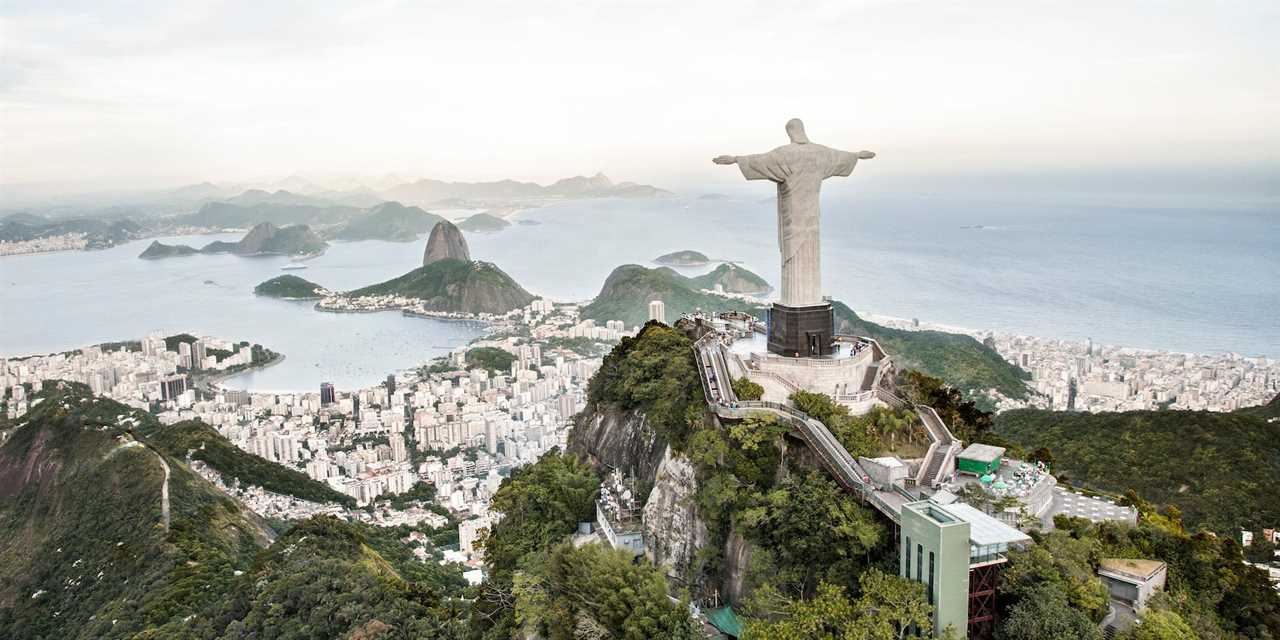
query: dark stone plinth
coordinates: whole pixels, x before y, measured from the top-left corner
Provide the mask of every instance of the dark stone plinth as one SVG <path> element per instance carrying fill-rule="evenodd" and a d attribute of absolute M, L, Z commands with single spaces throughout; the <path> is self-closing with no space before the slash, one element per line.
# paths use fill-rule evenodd
<path fill-rule="evenodd" d="M 768 312 L 768 351 L 775 354 L 791 357 L 813 357 L 829 355 L 833 352 L 834 332 L 834 321 L 832 305 L 828 302 L 819 305 L 800 307 L 791 307 L 774 303 Z"/>

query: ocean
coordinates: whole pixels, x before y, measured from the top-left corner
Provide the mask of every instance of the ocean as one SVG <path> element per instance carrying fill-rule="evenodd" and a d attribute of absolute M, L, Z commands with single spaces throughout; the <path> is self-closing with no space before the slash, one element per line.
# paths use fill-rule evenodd
<path fill-rule="evenodd" d="M 1174 351 L 1280 356 L 1280 212 L 1267 203 L 1120 201 L 1108 198 L 862 193 L 855 189 L 826 189 L 823 200 L 823 289 L 856 310 L 957 326 Z M 207 255 L 149 261 L 136 258 L 151 239 L 98 251 L 0 257 L 0 353 L 11 356 L 58 351 L 106 341 L 136 339 L 155 331 L 188 331 L 261 343 L 286 355 L 282 364 L 228 380 L 228 386 L 267 390 L 308 390 L 327 380 L 347 388 L 373 384 L 392 371 L 412 367 L 467 342 L 484 331 L 478 324 L 404 317 L 397 313 L 331 314 L 313 311 L 311 303 L 258 298 L 251 293 L 254 284 L 290 272 L 336 290 L 350 289 L 397 276 L 420 264 L 426 236 L 414 243 L 363 242 L 337 243 L 304 270 L 283 272 L 287 259 Z M 761 188 L 714 199 L 694 196 L 646 200 L 615 199 L 570 201 L 522 211 L 513 220 L 535 221 L 488 234 L 466 234 L 474 258 L 495 262 L 531 292 L 558 300 L 586 300 L 595 295 L 614 267 L 628 263 L 648 265 L 662 253 L 691 248 L 717 259 L 735 260 L 775 284 L 779 274 L 773 189 Z M 235 240 L 236 234 L 161 239 L 200 246 L 215 239 Z"/>

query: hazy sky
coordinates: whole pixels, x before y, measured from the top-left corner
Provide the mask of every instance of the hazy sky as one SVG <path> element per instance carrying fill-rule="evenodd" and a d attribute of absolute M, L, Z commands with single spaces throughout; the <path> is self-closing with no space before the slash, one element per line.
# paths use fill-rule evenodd
<path fill-rule="evenodd" d="M 815 141 L 847 149 L 877 150 L 876 171 L 887 178 L 961 173 L 1144 170 L 1264 171 L 1280 165 L 1280 2 L 1251 2 L 941 2 L 853 1 L 781 3 L 717 2 L 628 3 L 358 2 L 19 2 L 0 3 L 0 183 L 79 182 L 133 186 L 339 174 L 548 181 L 565 175 L 603 171 L 612 177 L 667 185 L 736 180 L 708 161 L 714 155 L 759 152 L 785 142 L 783 123 L 801 116 Z"/>

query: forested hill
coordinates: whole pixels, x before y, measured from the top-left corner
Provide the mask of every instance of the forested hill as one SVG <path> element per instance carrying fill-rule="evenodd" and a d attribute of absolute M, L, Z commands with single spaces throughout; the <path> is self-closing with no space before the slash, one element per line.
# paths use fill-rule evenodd
<path fill-rule="evenodd" d="M 507 274 L 495 265 L 489 262 L 446 259 L 433 262 L 390 280 L 348 292 L 352 297 L 393 295 L 420 299 L 428 309 L 453 312 L 502 314 L 529 304 L 534 298 Z"/>
<path fill-rule="evenodd" d="M 668 267 L 648 268 L 639 265 L 629 264 L 616 267 L 607 278 L 597 296 L 582 308 L 582 317 L 603 323 L 610 320 L 621 320 L 629 326 L 641 325 L 648 320 L 648 304 L 654 300 L 664 301 L 666 320 L 673 323 L 680 315 L 700 310 L 710 312 L 736 310 L 752 310 L 752 305 L 741 300 L 702 292 L 698 284 Z M 763 316 L 763 310 L 756 308 L 756 312 Z"/>
<path fill-rule="evenodd" d="M 49 381 L 28 413 L 14 423 L 0 423 L 11 435 L 0 448 L 0 638 L 16 640 L 156 638 L 226 640 L 257 638 L 465 638 L 468 622 L 459 604 L 461 579 L 458 570 L 420 563 L 407 551 L 385 556 L 374 549 L 395 550 L 399 538 L 376 529 L 321 516 L 299 523 L 278 539 L 267 524 L 191 471 L 182 459 L 144 433 L 156 425 L 150 416 L 110 400 L 92 397 L 82 384 Z M 170 510 L 167 528 L 161 499 L 167 467 Z"/>
<path fill-rule="evenodd" d="M 910 331 L 890 328 L 863 320 L 845 304 L 837 301 L 833 303 L 837 333 L 851 334 L 873 338 L 894 358 L 899 369 L 913 369 L 944 380 L 950 385 L 968 394 L 994 388 L 1007 397 L 1018 399 L 1024 398 L 1029 394 L 1025 381 L 1030 379 L 1030 374 L 1008 362 L 995 351 L 968 335 L 947 333 L 938 331 Z"/>
<path fill-rule="evenodd" d="M 0 451 L 0 638 L 123 638 L 148 628 L 177 630 L 185 616 L 215 605 L 215 594 L 228 592 L 234 571 L 248 568 L 254 553 L 268 542 L 272 532 L 175 459 L 160 454 L 135 440 L 128 430 L 149 417 L 112 401 L 93 398 L 82 385 L 51 383 L 28 414 L 22 417 Z M 171 520 L 168 532 L 163 525 L 161 491 L 165 481 L 164 463 L 168 465 Z"/>
<path fill-rule="evenodd" d="M 1226 413 L 1179 411 L 1135 411 L 1119 413 L 1086 413 L 1021 410 L 1005 412 L 995 417 L 995 432 L 1029 450 L 1047 446 L 1054 458 L 1054 472 L 1080 479 L 1098 489 L 1120 493 L 1132 489 L 1150 501 L 1178 506 L 1189 526 L 1202 525 L 1224 534 L 1244 528 L 1256 530 L 1280 523 L 1280 422 L 1272 422 L 1262 415 L 1268 407 Z"/>
<path fill-rule="evenodd" d="M 1241 409 L 1239 413 L 1274 419 L 1280 418 L 1280 394 L 1279 394 L 1268 403 L 1263 405 Z"/>
<path fill-rule="evenodd" d="M 899 369 L 912 369 L 939 378 L 973 398 L 987 389 L 995 389 L 1007 397 L 1019 399 L 1027 397 L 1029 374 L 1001 357 L 996 351 L 967 335 L 930 331 L 909 331 L 890 328 L 863 320 L 845 304 L 837 301 L 833 303 L 837 333 L 852 334 L 876 339 L 895 360 Z M 622 265 L 613 270 L 593 301 L 582 308 L 582 317 L 599 321 L 622 320 L 629 326 L 643 324 L 648 319 L 648 303 L 653 300 L 664 301 L 667 322 L 674 322 L 681 315 L 699 309 L 710 312 L 741 310 L 765 317 L 766 309 L 742 300 L 705 293 L 700 289 L 712 283 L 688 278 L 667 267 L 649 268 L 637 265 Z"/>

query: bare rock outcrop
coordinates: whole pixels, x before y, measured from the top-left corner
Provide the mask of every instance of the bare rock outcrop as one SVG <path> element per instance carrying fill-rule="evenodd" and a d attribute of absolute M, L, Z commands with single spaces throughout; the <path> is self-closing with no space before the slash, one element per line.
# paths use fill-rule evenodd
<path fill-rule="evenodd" d="M 682 456 L 675 456 L 668 446 L 657 470 L 653 486 L 643 509 L 643 525 L 646 557 L 654 564 L 664 567 L 669 575 L 678 577 L 687 583 L 698 574 L 698 552 L 709 544 L 709 532 L 705 522 L 699 517 L 695 500 L 697 491 L 696 472 L 690 461 Z"/>
<path fill-rule="evenodd" d="M 432 228 L 424 254 L 423 267 L 442 260 L 453 259 L 470 263 L 471 259 L 467 244 L 462 232 L 457 226 L 446 220 L 442 220 Z"/>

